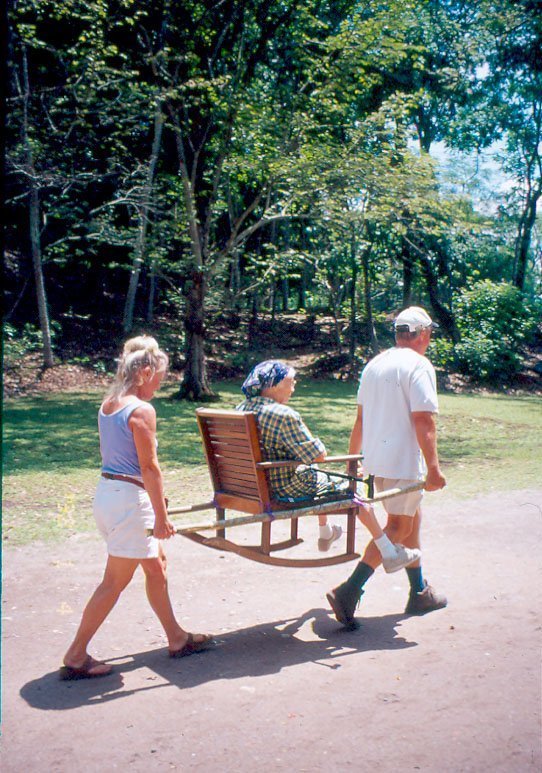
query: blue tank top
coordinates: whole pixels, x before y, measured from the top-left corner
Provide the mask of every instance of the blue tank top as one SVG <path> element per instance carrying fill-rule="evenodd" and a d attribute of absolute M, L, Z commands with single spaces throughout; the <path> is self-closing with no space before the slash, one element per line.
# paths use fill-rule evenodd
<path fill-rule="evenodd" d="M 128 425 L 128 420 L 135 409 L 145 402 L 137 399 L 112 413 L 105 415 L 100 407 L 98 418 L 101 458 L 102 456 L 102 472 L 124 475 L 141 478 L 141 472 L 135 444 L 133 434 Z"/>

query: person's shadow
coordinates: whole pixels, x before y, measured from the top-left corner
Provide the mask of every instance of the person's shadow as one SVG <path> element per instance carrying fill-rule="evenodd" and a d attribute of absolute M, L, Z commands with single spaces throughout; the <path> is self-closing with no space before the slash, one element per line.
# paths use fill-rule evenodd
<path fill-rule="evenodd" d="M 114 700 L 139 692 L 175 685 L 182 689 L 217 680 L 243 678 L 281 672 L 285 668 L 310 661 L 324 668 L 337 669 L 341 667 L 340 658 L 362 652 L 411 648 L 418 645 L 397 635 L 396 626 L 405 616 L 401 614 L 393 614 L 364 620 L 360 629 L 353 631 L 338 628 L 329 611 L 319 608 L 310 610 L 299 618 L 269 622 L 227 633 L 217 638 L 217 647 L 213 650 L 177 660 L 168 658 L 163 649 L 129 654 L 107 661 L 115 665 L 114 672 L 106 677 L 72 682 L 61 682 L 56 671 L 24 684 L 20 692 L 21 697 L 32 707 L 44 710 L 62 710 Z M 149 668 L 166 681 L 131 690 L 124 690 L 122 674 L 140 668 Z M 309 620 L 316 640 L 305 641 L 294 636 Z M 157 677 L 148 677 L 150 682 Z"/>

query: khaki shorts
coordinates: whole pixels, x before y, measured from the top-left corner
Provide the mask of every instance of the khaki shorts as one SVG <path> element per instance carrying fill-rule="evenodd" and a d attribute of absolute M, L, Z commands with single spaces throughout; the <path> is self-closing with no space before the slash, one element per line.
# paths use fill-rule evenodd
<path fill-rule="evenodd" d="M 93 508 L 94 516 L 99 530 L 107 544 L 108 554 L 115 557 L 138 559 L 155 558 L 159 556 L 159 540 L 147 535 L 147 530 L 154 527 L 155 516 L 148 493 L 137 485 L 124 481 L 106 479 L 101 477 L 97 487 Z"/>
<path fill-rule="evenodd" d="M 384 509 L 388 515 L 404 515 L 414 517 L 422 501 L 424 490 L 420 490 L 411 492 L 386 499 L 381 502 Z M 418 480 L 384 478 L 375 476 L 374 480 L 375 492 L 379 493 L 386 490 L 397 488 L 404 488 L 419 482 Z"/>

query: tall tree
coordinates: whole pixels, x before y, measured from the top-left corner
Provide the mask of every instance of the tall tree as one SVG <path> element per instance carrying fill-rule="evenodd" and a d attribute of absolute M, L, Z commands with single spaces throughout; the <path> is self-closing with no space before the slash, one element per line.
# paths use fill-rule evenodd
<path fill-rule="evenodd" d="M 18 83 L 19 94 L 22 104 L 21 138 L 24 151 L 24 161 L 23 172 L 26 176 L 28 185 L 29 232 L 39 319 L 43 345 L 43 364 L 46 369 L 54 365 L 47 298 L 43 272 L 40 227 L 41 217 L 39 191 L 39 181 L 32 148 L 30 107 L 31 91 L 26 43 L 22 43 L 20 52 L 21 56 L 22 84 Z"/>
<path fill-rule="evenodd" d="M 208 285 L 229 258 L 257 232 L 293 215 L 292 207 L 295 196 L 286 181 L 289 171 L 295 163 L 300 130 L 299 116 L 303 99 L 302 88 L 310 62 L 303 50 L 316 28 L 324 37 L 329 26 L 324 19 L 312 16 L 319 4 L 304 4 L 296 0 L 273 4 L 260 0 L 251 0 L 242 4 L 231 1 L 211 6 L 207 3 L 193 3 L 191 24 L 187 25 L 185 15 L 174 4 L 169 8 L 172 54 L 168 67 L 162 69 L 170 126 L 173 130 L 192 257 L 186 291 L 186 364 L 178 397 L 199 400 L 213 396 L 206 374 L 204 351 L 205 302 Z M 329 17 L 348 6 L 344 2 L 330 3 Z M 224 201 L 230 201 L 229 217 L 224 217 Z M 290 66 L 285 77 L 286 55 Z"/>
<path fill-rule="evenodd" d="M 140 193 L 140 200 L 137 205 L 137 210 L 139 223 L 129 284 L 124 307 L 123 328 L 125 332 L 130 332 L 133 326 L 134 308 L 136 295 L 141 269 L 145 261 L 147 246 L 147 237 L 152 208 L 153 189 L 157 165 L 161 148 L 164 119 L 161 98 L 157 97 L 154 113 L 152 145 L 144 180 Z"/>
<path fill-rule="evenodd" d="M 11 34 L 9 43 L 11 86 L 9 97 L 10 105 L 13 109 L 12 118 L 9 125 L 13 139 L 13 152 L 8 158 L 7 173 L 17 180 L 17 198 L 27 200 L 28 226 L 28 236 L 37 302 L 38 316 L 43 346 L 43 364 L 46 369 L 54 365 L 47 295 L 44 276 L 41 232 L 43 217 L 41 206 L 41 191 L 53 184 L 54 172 L 48 164 L 39 168 L 40 162 L 36 156 L 42 151 L 40 134 L 36 127 L 40 122 L 36 115 L 36 104 L 40 102 L 39 84 L 36 90 L 33 83 L 29 62 L 29 49 L 36 45 L 36 41 L 31 31 L 23 27 Z"/>
<path fill-rule="evenodd" d="M 490 74 L 487 82 L 493 89 L 496 119 L 504 137 L 507 153 L 504 163 L 505 170 L 517 179 L 516 195 L 519 211 L 514 257 L 514 285 L 522 291 L 525 287 L 532 237 L 536 220 L 538 204 L 542 195 L 542 3 L 538 0 L 520 0 L 513 2 L 507 1 L 495 7 L 490 2 L 488 10 L 493 12 L 488 21 L 488 25 L 495 35 L 495 47 L 489 58 Z"/>

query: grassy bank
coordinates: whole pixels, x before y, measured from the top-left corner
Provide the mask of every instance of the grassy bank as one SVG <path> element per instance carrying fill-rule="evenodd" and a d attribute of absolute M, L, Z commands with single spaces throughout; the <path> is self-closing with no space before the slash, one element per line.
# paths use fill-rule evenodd
<path fill-rule="evenodd" d="M 101 393 L 84 392 L 5 400 L 3 423 L 3 538 L 10 544 L 20 544 L 36 539 L 58 539 L 72 532 L 93 529 L 91 503 L 99 462 L 96 415 Z M 489 491 L 540 486 L 540 438 L 542 434 L 542 401 L 540 397 L 495 395 L 445 395 L 441 395 L 441 413 L 439 419 L 439 447 L 444 470 L 448 480 L 448 488 L 437 496 L 464 498 Z M 158 416 L 159 453 L 171 502 L 179 504 L 206 500 L 210 492 L 207 473 L 195 419 L 195 405 L 169 400 L 173 388 L 166 386 L 154 402 Z M 299 384 L 290 404 L 302 414 L 311 429 L 323 439 L 330 453 L 345 453 L 355 412 L 355 386 L 347 383 L 306 381 Z M 237 385 L 220 384 L 221 401 L 215 407 L 233 407 L 241 396 Z"/>

